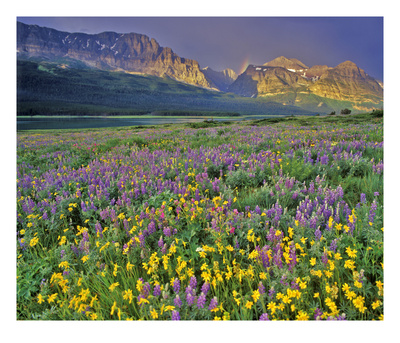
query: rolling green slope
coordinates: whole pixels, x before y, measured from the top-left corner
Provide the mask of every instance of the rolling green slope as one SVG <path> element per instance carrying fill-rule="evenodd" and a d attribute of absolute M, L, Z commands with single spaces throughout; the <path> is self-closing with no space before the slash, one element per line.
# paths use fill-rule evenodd
<path fill-rule="evenodd" d="M 183 83 L 167 78 L 161 78 L 153 76 L 131 74 L 86 68 L 63 61 L 54 62 L 17 60 L 17 115 L 97 115 L 101 114 L 114 115 L 120 114 L 133 115 L 143 114 L 155 111 L 213 111 L 257 115 L 304 115 L 317 113 L 312 111 L 293 106 L 286 106 L 263 99 L 244 98 L 233 94 L 213 91 Z"/>

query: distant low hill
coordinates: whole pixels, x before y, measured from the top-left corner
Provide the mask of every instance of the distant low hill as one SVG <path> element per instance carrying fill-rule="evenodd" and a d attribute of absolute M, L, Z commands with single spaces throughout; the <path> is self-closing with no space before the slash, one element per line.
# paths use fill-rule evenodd
<path fill-rule="evenodd" d="M 219 92 L 179 82 L 168 77 L 159 77 L 148 75 L 136 75 L 123 72 L 114 72 L 88 68 L 76 61 L 60 58 L 57 62 L 19 60 L 17 62 L 17 115 L 93 115 L 97 114 L 116 115 L 137 115 L 160 111 L 166 113 L 188 111 L 188 114 L 200 111 L 223 114 L 224 112 L 228 115 L 235 113 L 246 115 L 297 115 L 316 114 L 316 112 L 306 110 L 293 106 L 287 106 L 266 100 L 262 98 L 258 99 L 246 98 L 230 93 Z"/>

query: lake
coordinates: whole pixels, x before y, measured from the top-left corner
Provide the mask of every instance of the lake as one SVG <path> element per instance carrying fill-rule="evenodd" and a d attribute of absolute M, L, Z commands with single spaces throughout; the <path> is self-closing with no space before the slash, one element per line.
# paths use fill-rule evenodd
<path fill-rule="evenodd" d="M 138 117 L 131 118 L 127 117 L 122 118 L 104 117 L 17 117 L 17 131 L 28 130 L 47 130 L 70 129 L 104 128 L 109 127 L 137 126 L 142 125 L 148 125 L 171 124 L 195 122 L 200 122 L 211 118 L 209 117 L 156 117 L 152 118 L 147 116 L 142 118 Z M 217 121 L 232 120 L 241 120 L 245 117 L 238 117 L 234 119 L 232 117 L 226 118 L 213 118 Z"/>

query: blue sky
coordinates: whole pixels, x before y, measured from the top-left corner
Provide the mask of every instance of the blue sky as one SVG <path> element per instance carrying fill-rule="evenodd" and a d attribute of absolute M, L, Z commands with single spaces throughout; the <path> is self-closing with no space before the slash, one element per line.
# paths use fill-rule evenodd
<path fill-rule="evenodd" d="M 97 33 L 107 31 L 122 33 L 134 32 L 144 34 L 156 39 L 161 46 L 169 47 L 180 56 L 197 60 L 202 68 L 208 66 L 215 70 L 230 68 L 237 72 L 241 71 L 243 64 L 247 61 L 251 64 L 263 64 L 279 56 L 298 59 L 310 67 L 317 64 L 333 67 L 347 60 L 352 61 L 371 76 L 383 81 L 383 17 L 372 17 L 367 17 L 17 17 L 18 20 L 28 24 L 35 24 L 69 32 Z"/>

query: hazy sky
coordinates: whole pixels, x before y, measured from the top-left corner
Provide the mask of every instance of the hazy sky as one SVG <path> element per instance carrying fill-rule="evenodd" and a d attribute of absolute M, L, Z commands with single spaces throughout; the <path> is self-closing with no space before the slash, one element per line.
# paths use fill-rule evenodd
<path fill-rule="evenodd" d="M 16 17 L 19 21 L 29 24 L 35 24 L 69 32 L 98 33 L 108 31 L 123 33 L 134 32 L 144 34 L 155 39 L 162 47 L 169 47 L 180 56 L 197 60 L 202 68 L 208 66 L 215 70 L 230 68 L 239 74 L 247 64 L 263 64 L 277 57 L 297 58 L 309 67 L 318 64 L 333 67 L 347 60 L 352 61 L 371 76 L 383 81 L 383 17 Z"/>

